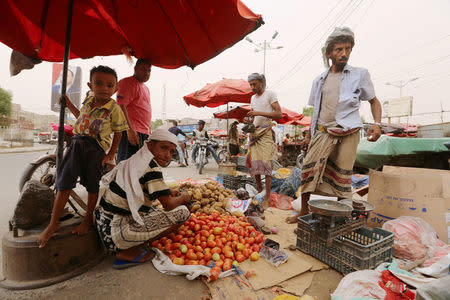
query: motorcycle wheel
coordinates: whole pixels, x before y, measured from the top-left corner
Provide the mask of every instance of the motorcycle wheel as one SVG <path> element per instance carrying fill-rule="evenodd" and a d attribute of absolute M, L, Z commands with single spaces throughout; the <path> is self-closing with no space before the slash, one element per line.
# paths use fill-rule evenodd
<path fill-rule="evenodd" d="M 228 151 L 224 149 L 223 149 L 221 150 L 220 150 L 218 154 L 217 153 L 219 159 L 219 163 L 225 163 L 225 162 L 229 161 L 230 158 L 229 155 Z"/>
<path fill-rule="evenodd" d="M 198 164 L 199 174 L 202 174 L 203 169 L 205 161 L 205 153 L 203 152 L 199 154 L 199 162 Z"/>
<path fill-rule="evenodd" d="M 20 179 L 19 184 L 19 191 L 21 191 L 26 182 L 32 179 L 36 180 L 49 186 L 51 186 L 54 184 L 56 173 L 56 161 L 53 157 L 49 157 L 45 158 L 40 162 L 36 164 L 31 162 L 24 171 Z"/>

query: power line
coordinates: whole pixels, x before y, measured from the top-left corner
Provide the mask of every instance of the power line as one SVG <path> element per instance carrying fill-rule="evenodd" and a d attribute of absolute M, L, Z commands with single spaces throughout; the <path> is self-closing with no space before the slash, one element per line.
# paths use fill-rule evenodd
<path fill-rule="evenodd" d="M 353 1 L 354 0 L 350 0 L 344 8 L 338 15 L 331 25 L 313 45 L 307 52 L 303 57 L 302 56 L 298 62 L 287 72 L 280 79 L 275 82 L 274 86 L 277 86 L 281 84 L 286 79 L 290 77 L 290 73 L 294 71 L 301 62 L 309 55 L 311 51 L 315 50 L 315 48 L 323 39 L 326 36 L 330 29 L 332 29 L 335 24 L 337 24 L 337 22 L 340 17 L 350 6 Z"/>
<path fill-rule="evenodd" d="M 339 16 L 338 16 L 330 27 L 330 29 L 324 32 L 324 33 L 320 38 L 302 58 L 279 80 L 274 85 L 279 86 L 287 81 L 291 77 L 301 70 L 303 66 L 309 62 L 313 58 L 315 54 L 313 51 L 318 43 L 320 43 L 330 30 L 337 24 L 342 25 L 355 11 L 361 4 L 363 0 L 358 1 L 360 2 L 354 2 L 357 4 L 352 7 L 350 5 L 349 7 L 350 3 L 346 6 Z M 301 66 L 300 64 L 303 60 L 304 62 Z M 339 22 L 339 21 L 343 16 L 343 19 Z M 347 12 L 347 7 L 349 9 Z M 297 67 L 300 65 L 299 69 Z"/>
<path fill-rule="evenodd" d="M 358 27 L 363 21 L 363 20 L 367 13 L 369 9 L 373 4 L 375 0 L 372 0 L 369 4 L 364 12 L 361 16 L 361 17 L 358 22 L 354 25 L 353 29 L 356 30 L 357 27 L 358 29 Z"/>
<path fill-rule="evenodd" d="M 344 0 L 341 0 L 334 6 L 320 22 L 314 26 L 314 28 L 301 40 L 287 53 L 280 59 L 280 62 L 283 62 L 286 58 L 290 56 L 290 54 L 300 46 L 316 29 L 326 21 L 331 14 Z"/>

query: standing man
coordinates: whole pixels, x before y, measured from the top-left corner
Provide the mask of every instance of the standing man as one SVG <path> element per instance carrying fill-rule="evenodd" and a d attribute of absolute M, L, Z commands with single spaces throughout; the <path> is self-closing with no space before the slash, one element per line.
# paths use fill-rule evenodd
<path fill-rule="evenodd" d="M 187 135 L 179 128 L 178 127 L 178 122 L 174 120 L 175 121 L 172 121 L 173 126 L 168 129 L 171 133 L 178 137 L 178 135 L 181 135 L 187 138 Z M 180 142 L 178 142 L 176 146 L 178 146 L 176 148 L 179 155 L 179 166 L 182 167 L 186 167 L 186 165 L 184 163 L 184 157 L 183 152 L 180 146 Z"/>
<path fill-rule="evenodd" d="M 257 185 L 258 192 L 262 192 L 261 175 L 265 175 L 265 185 L 266 193 L 264 201 L 268 204 L 270 194 L 272 178 L 272 168 L 271 161 L 277 153 L 277 148 L 274 139 L 272 128 L 272 119 L 278 119 L 282 118 L 281 109 L 276 94 L 272 91 L 265 89 L 266 85 L 266 80 L 263 74 L 253 73 L 248 76 L 248 81 L 254 94 L 251 99 L 251 110 L 247 115 L 253 119 L 253 124 L 255 128 L 254 132 L 250 134 L 248 161 L 249 163 L 250 174 L 255 177 Z"/>
<path fill-rule="evenodd" d="M 141 58 L 137 60 L 134 70 L 134 75 L 120 80 L 118 84 L 117 101 L 123 111 L 129 125 L 129 129 L 123 132 L 117 155 L 117 163 L 130 157 L 142 146 L 149 136 L 151 120 L 151 112 L 150 93 L 148 87 L 144 84 L 150 79 L 151 65 L 149 61 Z"/>
<path fill-rule="evenodd" d="M 239 154 L 239 135 L 237 126 L 239 123 L 238 121 L 234 121 L 231 125 L 229 129 L 229 145 L 228 143 L 229 152 L 231 156 L 235 156 Z"/>
<path fill-rule="evenodd" d="M 204 127 L 205 125 L 205 121 L 199 119 L 198 124 L 198 129 L 194 130 L 193 133 L 193 139 L 195 140 L 200 138 L 205 139 L 209 139 L 208 133 Z M 199 143 L 195 143 L 192 150 L 192 159 L 194 164 L 196 163 L 196 159 L 199 148 Z M 215 151 L 212 147 L 208 145 L 207 148 L 217 163 L 219 163 L 219 159 Z"/>
<path fill-rule="evenodd" d="M 310 130 L 305 138 L 304 145 L 304 150 L 308 150 L 303 163 L 302 176 L 302 207 L 299 215 L 304 215 L 309 213 L 308 201 L 311 193 L 315 193 L 328 196 L 336 196 L 340 198 L 351 198 L 351 179 L 353 166 L 356 158 L 356 152 L 360 137 L 359 131 L 363 126 L 359 112 L 361 101 L 369 101 L 373 118 L 375 122 L 368 130 L 367 139 L 372 142 L 377 141 L 381 134 L 381 104 L 375 95 L 374 88 L 367 69 L 353 67 L 347 64 L 354 45 L 354 34 L 348 27 L 335 28 L 334 32 L 329 36 L 322 50 L 325 65 L 328 69 L 314 80 L 308 104 L 314 106 L 312 121 Z M 296 222 L 296 217 L 290 217 L 287 222 Z M 330 58 L 332 62 L 331 68 L 329 64 Z"/>

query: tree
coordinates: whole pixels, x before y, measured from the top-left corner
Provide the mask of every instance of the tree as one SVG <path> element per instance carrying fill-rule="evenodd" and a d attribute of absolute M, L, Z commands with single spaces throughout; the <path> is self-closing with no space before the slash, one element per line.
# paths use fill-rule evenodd
<path fill-rule="evenodd" d="M 158 127 L 163 125 L 163 123 L 162 119 L 156 119 L 155 121 L 151 121 L 151 128 L 152 130 L 158 128 Z"/>
<path fill-rule="evenodd" d="M 303 115 L 306 116 L 310 116 L 310 118 L 313 114 L 313 112 L 314 108 L 312 107 L 304 107 L 303 110 Z"/>
<path fill-rule="evenodd" d="M 12 105 L 12 94 L 8 91 L 5 90 L 0 87 L 0 115 L 9 116 L 11 115 Z"/>

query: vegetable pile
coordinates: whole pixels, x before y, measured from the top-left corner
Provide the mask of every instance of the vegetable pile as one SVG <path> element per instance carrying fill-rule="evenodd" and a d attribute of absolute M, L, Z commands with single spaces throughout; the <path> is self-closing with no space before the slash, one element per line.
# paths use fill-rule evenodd
<path fill-rule="evenodd" d="M 210 214 L 215 212 L 222 214 L 226 213 L 225 209 L 227 205 L 230 198 L 235 197 L 232 191 L 224 188 L 215 182 L 211 181 L 203 184 L 194 185 L 190 183 L 184 183 L 180 185 L 179 189 L 187 192 L 192 199 L 193 203 L 191 208 L 191 212 L 202 213 Z"/>
<path fill-rule="evenodd" d="M 157 248 L 167 255 L 171 259 L 174 264 L 183 265 L 198 265 L 211 266 L 213 261 L 215 266 L 209 280 L 214 280 L 215 274 L 220 274 L 220 271 L 227 271 L 234 265 L 238 266 L 239 263 L 249 258 L 253 261 L 259 260 L 259 252 L 265 236 L 260 232 L 256 231 L 254 227 L 246 221 L 245 217 L 238 217 L 230 215 L 222 215 L 214 212 L 209 215 L 205 213 L 193 213 L 188 221 L 181 225 L 176 233 L 172 233 L 158 240 L 153 241 L 151 245 Z"/>

